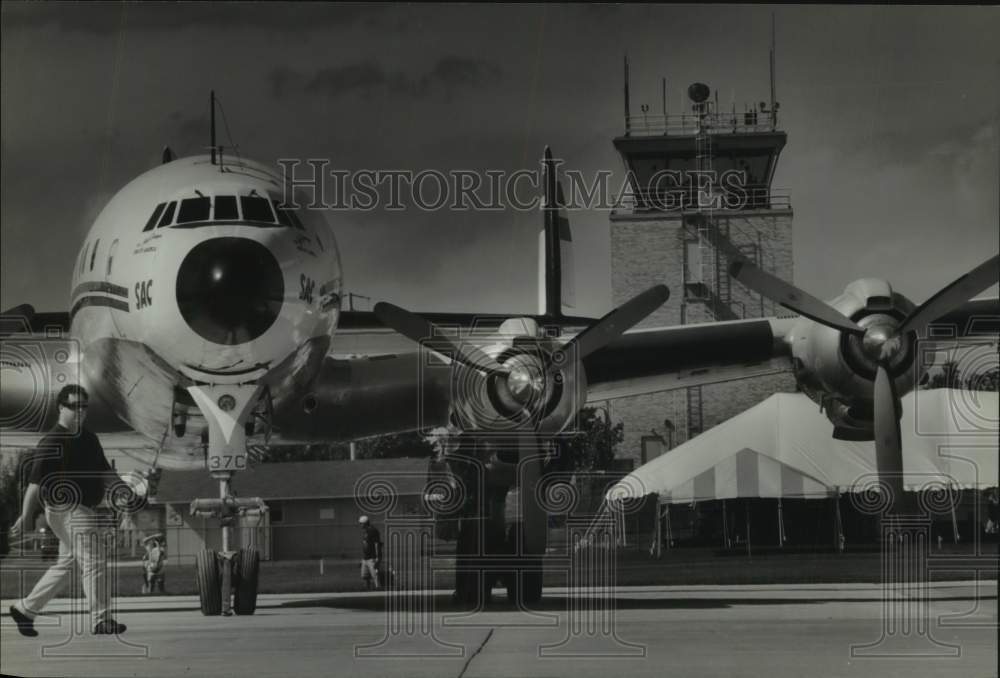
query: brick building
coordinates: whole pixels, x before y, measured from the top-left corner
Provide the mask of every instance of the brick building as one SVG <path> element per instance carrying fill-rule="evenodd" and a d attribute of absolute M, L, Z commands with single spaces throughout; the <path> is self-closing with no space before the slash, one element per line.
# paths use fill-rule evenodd
<path fill-rule="evenodd" d="M 235 487 L 241 496 L 263 498 L 269 510 L 262 520 L 240 520 L 234 535 L 235 547 L 254 546 L 260 551 L 262 559 L 285 560 L 328 558 L 357 558 L 360 549 L 358 518 L 365 512 L 382 529 L 386 514 L 366 509 L 358 501 L 359 492 L 375 490 L 371 483 L 392 488 L 395 497 L 392 503 L 394 515 L 423 514 L 422 497 L 427 475 L 427 459 L 403 458 L 353 461 L 318 461 L 263 464 L 241 473 L 236 478 Z M 217 491 L 214 480 L 204 470 L 164 471 L 156 496 L 147 510 L 157 515 L 156 530 L 166 533 L 168 554 L 175 563 L 191 563 L 200 549 L 221 549 L 219 520 L 189 515 L 191 499 L 210 496 Z"/>
<path fill-rule="evenodd" d="M 671 289 L 670 299 L 638 327 L 661 326 L 781 315 L 784 310 L 728 276 L 728 264 L 737 256 L 747 257 L 763 269 L 791 282 L 793 277 L 792 244 L 793 213 L 789 196 L 777 194 L 771 185 L 780 152 L 788 138 L 778 127 L 774 104 L 756 106 L 740 115 L 720 111 L 708 97 L 708 87 L 691 85 L 691 114 L 630 117 L 626 106 L 625 134 L 613 140 L 629 174 L 628 187 L 610 216 L 610 242 L 613 303 L 617 305 L 654 284 L 664 283 Z M 795 391 L 795 382 L 789 370 L 761 376 L 608 401 L 611 417 L 626 424 L 620 455 L 634 460 L 636 466 L 748 408 L 778 391 Z"/>

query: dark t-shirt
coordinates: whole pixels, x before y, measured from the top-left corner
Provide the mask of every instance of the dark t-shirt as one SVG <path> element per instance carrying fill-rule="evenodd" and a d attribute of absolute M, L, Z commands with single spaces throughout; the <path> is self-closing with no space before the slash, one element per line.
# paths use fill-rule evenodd
<path fill-rule="evenodd" d="M 98 505 L 103 498 L 106 479 L 114 473 L 105 458 L 103 449 L 96 435 L 83 428 L 78 435 L 70 435 L 66 429 L 57 425 L 52 432 L 41 440 L 34 454 L 28 482 L 39 484 L 42 502 L 47 506 L 58 506 L 74 503 L 90 507 Z"/>
<path fill-rule="evenodd" d="M 364 559 L 374 559 L 378 557 L 378 550 L 376 545 L 381 543 L 379 531 L 371 526 L 364 528 L 362 546 Z"/>

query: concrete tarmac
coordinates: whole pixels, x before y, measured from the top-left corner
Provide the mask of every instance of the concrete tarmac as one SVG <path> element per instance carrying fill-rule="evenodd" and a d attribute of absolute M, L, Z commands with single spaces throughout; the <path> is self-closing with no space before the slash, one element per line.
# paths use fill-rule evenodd
<path fill-rule="evenodd" d="M 995 582 L 936 583 L 919 596 L 900 590 L 887 593 L 878 585 L 816 585 L 705 587 L 629 587 L 615 590 L 613 614 L 602 610 L 601 591 L 570 595 L 566 589 L 547 589 L 540 611 L 527 612 L 505 605 L 503 592 L 496 590 L 497 603 L 484 611 L 463 611 L 452 605 L 446 591 L 388 600 L 380 594 L 263 595 L 253 617 L 203 617 L 195 597 L 122 598 L 118 602 L 118 619 L 130 627 L 121 637 L 95 637 L 71 626 L 83 623 L 82 601 L 56 600 L 48 610 L 52 617 L 38 624 L 39 638 L 20 637 L 3 604 L 0 668 L 4 674 L 31 676 L 444 676 L 462 678 L 494 676 L 571 676 L 578 678 L 617 676 L 767 676 L 773 678 L 808 676 L 943 676 L 984 677 L 997 675 L 997 586 Z"/>

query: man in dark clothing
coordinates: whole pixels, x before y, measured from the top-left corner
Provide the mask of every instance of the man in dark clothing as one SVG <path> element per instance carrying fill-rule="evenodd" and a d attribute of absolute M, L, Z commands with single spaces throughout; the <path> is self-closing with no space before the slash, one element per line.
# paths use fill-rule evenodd
<path fill-rule="evenodd" d="M 104 549 L 109 537 L 107 525 L 103 526 L 95 510 L 104 498 L 105 486 L 117 477 L 105 458 L 103 449 L 96 435 L 82 427 L 88 405 L 88 393 L 80 385 L 67 385 L 58 394 L 59 422 L 49 435 L 42 439 L 34 456 L 20 516 L 10 531 L 12 539 L 32 529 L 41 503 L 48 525 L 60 541 L 59 558 L 40 579 L 27 597 L 10 607 L 10 612 L 23 636 L 35 636 L 34 619 L 59 590 L 66 578 L 72 574 L 75 561 L 80 560 L 84 592 L 89 605 L 93 634 L 115 634 L 124 632 L 126 627 L 116 622 L 108 612 L 109 602 Z"/>
<path fill-rule="evenodd" d="M 368 589 L 380 588 L 380 574 L 379 570 L 382 558 L 382 544 L 379 532 L 370 522 L 367 516 L 361 516 L 359 520 L 362 530 L 362 546 L 363 556 L 361 564 L 361 576 L 364 580 Z"/>

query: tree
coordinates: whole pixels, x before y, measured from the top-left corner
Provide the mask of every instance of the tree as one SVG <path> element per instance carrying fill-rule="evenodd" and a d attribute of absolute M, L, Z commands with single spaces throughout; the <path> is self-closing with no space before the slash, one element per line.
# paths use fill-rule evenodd
<path fill-rule="evenodd" d="M 600 414 L 597 408 L 588 407 L 581 410 L 578 419 L 579 434 L 557 442 L 559 453 L 550 470 L 573 471 L 597 471 L 610 469 L 618 444 L 624 440 L 624 423 L 609 424 L 603 409 Z"/>
<path fill-rule="evenodd" d="M 358 457 L 364 459 L 374 459 L 414 457 L 419 458 L 430 458 L 435 452 L 434 446 L 418 431 L 404 433 L 379 436 L 358 441 Z"/>
<path fill-rule="evenodd" d="M 965 387 L 967 390 L 980 391 L 1000 391 L 1000 367 L 995 367 L 982 373 L 973 375 L 967 378 Z"/>
<path fill-rule="evenodd" d="M 21 480 L 28 473 L 28 468 L 23 466 L 30 460 L 30 450 L 18 450 L 13 454 L 0 457 L 0 554 L 8 552 L 7 533 L 9 528 L 20 515 L 22 506 L 23 490 Z"/>
<path fill-rule="evenodd" d="M 377 459 L 410 457 L 427 458 L 433 455 L 433 446 L 418 432 L 384 435 L 357 441 L 357 459 Z M 349 460 L 350 456 L 349 444 L 344 443 L 276 446 L 261 450 L 256 456 L 261 463 Z"/>
<path fill-rule="evenodd" d="M 255 461 L 262 463 L 276 463 L 287 462 L 349 460 L 349 446 L 345 444 L 308 444 L 304 445 L 272 446 L 256 450 Z"/>
<path fill-rule="evenodd" d="M 951 360 L 942 365 L 940 371 L 931 376 L 923 388 L 928 390 L 941 388 L 962 389 L 973 391 L 995 391 L 1000 390 L 1000 368 L 995 367 L 969 375 L 962 372 L 957 361 Z"/>

